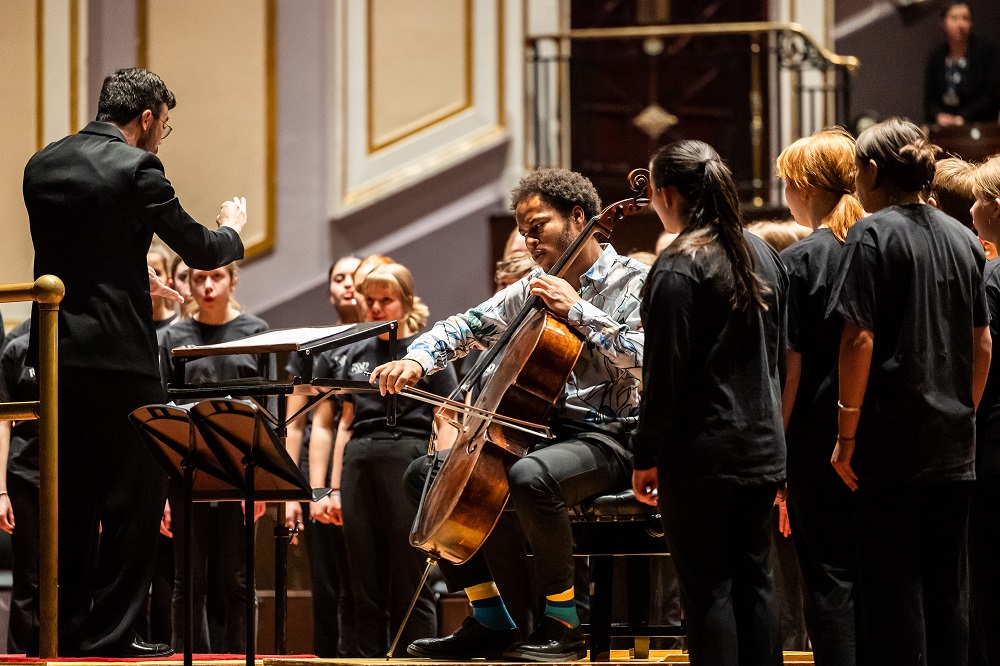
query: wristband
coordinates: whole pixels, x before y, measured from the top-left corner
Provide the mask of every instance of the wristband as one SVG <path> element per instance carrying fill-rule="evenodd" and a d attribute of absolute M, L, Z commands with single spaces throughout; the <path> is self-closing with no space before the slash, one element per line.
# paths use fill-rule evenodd
<path fill-rule="evenodd" d="M 838 400 L 838 408 L 844 411 L 851 412 L 860 412 L 862 408 L 858 407 L 848 407 Z"/>

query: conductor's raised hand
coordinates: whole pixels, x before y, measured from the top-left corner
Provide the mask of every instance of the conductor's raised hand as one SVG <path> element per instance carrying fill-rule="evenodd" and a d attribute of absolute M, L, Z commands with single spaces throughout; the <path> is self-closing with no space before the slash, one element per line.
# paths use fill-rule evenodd
<path fill-rule="evenodd" d="M 580 299 L 578 292 L 564 279 L 550 275 L 544 274 L 531 280 L 528 285 L 531 295 L 539 296 L 544 302 L 547 308 L 557 315 L 564 317 L 568 316 L 570 310 Z"/>
<path fill-rule="evenodd" d="M 415 385 L 423 375 L 423 368 L 418 362 L 411 359 L 396 360 L 379 366 L 371 373 L 370 383 L 377 384 L 381 395 L 384 396 L 388 393 L 398 393 L 407 387 Z"/>
<path fill-rule="evenodd" d="M 658 469 L 653 467 L 645 470 L 634 470 L 632 477 L 632 488 L 636 499 L 641 502 L 654 507 L 658 505 Z"/>
<path fill-rule="evenodd" d="M 220 227 L 231 227 L 241 234 L 247 221 L 247 206 L 245 197 L 234 197 L 233 200 L 225 201 L 221 206 L 217 221 Z"/>

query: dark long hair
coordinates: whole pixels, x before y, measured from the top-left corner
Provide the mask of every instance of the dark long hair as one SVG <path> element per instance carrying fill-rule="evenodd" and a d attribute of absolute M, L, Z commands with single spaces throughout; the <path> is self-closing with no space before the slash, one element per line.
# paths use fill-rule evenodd
<path fill-rule="evenodd" d="M 681 234 L 668 248 L 669 253 L 685 253 L 694 257 L 699 250 L 711 251 L 712 245 L 716 243 L 723 249 L 731 264 L 732 282 L 731 304 L 735 309 L 743 311 L 767 308 L 763 297 L 770 290 L 754 271 L 754 258 L 744 237 L 737 193 L 731 172 L 713 148 L 704 142 L 688 140 L 672 143 L 658 150 L 651 159 L 651 176 L 657 188 L 674 187 L 688 205 L 688 222 Z"/>

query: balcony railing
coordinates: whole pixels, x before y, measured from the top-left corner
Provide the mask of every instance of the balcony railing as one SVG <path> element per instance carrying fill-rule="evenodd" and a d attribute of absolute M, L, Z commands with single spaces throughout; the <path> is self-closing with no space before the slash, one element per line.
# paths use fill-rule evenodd
<path fill-rule="evenodd" d="M 572 132 L 580 129 L 573 127 L 571 106 L 579 101 L 569 82 L 580 81 L 580 69 L 573 76 L 573 67 L 589 65 L 574 61 L 580 51 L 587 51 L 586 42 L 598 42 L 606 52 L 629 49 L 638 55 L 637 40 L 649 58 L 638 58 L 633 67 L 654 67 L 658 51 L 674 56 L 698 40 L 714 39 L 710 57 L 731 61 L 723 64 L 731 75 L 736 61 L 747 70 L 738 72 L 733 88 L 746 99 L 731 99 L 739 110 L 736 118 L 716 109 L 716 123 L 736 122 L 728 131 L 745 134 L 727 150 L 727 145 L 716 145 L 723 157 L 739 167 L 733 169 L 744 200 L 757 205 L 781 203 L 781 193 L 772 168 L 777 154 L 789 142 L 830 125 L 847 125 L 850 106 L 851 74 L 859 65 L 857 58 L 835 54 L 819 45 L 802 27 L 794 23 L 748 22 L 580 29 L 559 33 L 532 35 L 526 39 L 526 154 L 528 167 L 559 166 L 589 170 L 574 163 Z M 637 112 L 647 106 L 652 112 L 644 119 L 637 113 L 634 122 L 656 143 L 692 136 L 685 132 L 685 118 L 660 106 L 656 77 L 669 82 L 669 77 L 652 71 L 649 87 L 618 93 L 621 105 Z M 635 157 L 620 160 L 622 169 L 640 166 L 650 147 L 641 140 Z M 702 128 L 712 121 L 711 112 L 703 109 Z M 599 76 L 614 78 L 614 72 L 602 71 Z"/>

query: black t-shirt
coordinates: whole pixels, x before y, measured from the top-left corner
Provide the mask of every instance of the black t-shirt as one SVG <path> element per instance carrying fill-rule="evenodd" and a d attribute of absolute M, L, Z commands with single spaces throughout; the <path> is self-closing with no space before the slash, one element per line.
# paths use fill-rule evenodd
<path fill-rule="evenodd" d="M 745 483 L 777 482 L 785 477 L 785 452 L 781 406 L 786 340 L 786 305 L 788 282 L 779 257 L 766 243 L 750 233 L 744 233 L 754 258 L 755 270 L 771 291 L 765 296 L 766 310 L 735 311 L 730 303 L 731 265 L 718 241 L 699 249 L 694 258 L 673 245 L 658 258 L 647 279 L 641 308 L 646 340 L 639 424 L 633 438 L 636 469 L 645 469 L 657 462 L 662 479 L 716 479 Z"/>
<path fill-rule="evenodd" d="M 370 436 L 376 433 L 394 433 L 398 436 L 425 438 L 430 436 L 434 409 L 432 405 L 403 396 L 398 396 L 397 405 L 396 427 L 390 429 L 386 424 L 386 399 L 374 391 L 344 396 L 344 400 L 352 403 L 354 408 L 352 427 L 354 437 Z M 370 372 L 389 359 L 388 341 L 376 337 L 326 352 L 321 355 L 316 367 L 316 376 L 329 376 L 336 379 L 368 381 Z M 454 369 L 450 364 L 446 368 L 432 374 L 423 376 L 415 387 L 446 398 L 457 387 L 457 381 Z M 397 339 L 397 358 L 403 358 L 408 347 L 418 336 Z"/>
<path fill-rule="evenodd" d="M 998 350 L 991 365 L 985 390 L 976 415 L 976 477 L 981 478 L 1000 474 L 1000 343 L 994 342 Z M 990 330 L 993 341 L 1000 341 L 1000 258 L 987 261 L 984 273 L 984 279 L 987 303 L 990 314 Z"/>
<path fill-rule="evenodd" d="M 167 318 L 153 321 L 154 329 L 158 331 L 174 323 L 177 319 L 177 315 L 175 314 Z"/>
<path fill-rule="evenodd" d="M 34 401 L 39 399 L 38 381 L 34 368 L 25 364 L 29 340 L 29 336 L 26 330 L 21 336 L 11 339 L 0 356 L 0 402 L 21 401 Z M 37 420 L 20 420 L 12 422 L 10 446 L 8 461 L 8 475 L 12 474 L 37 486 L 39 482 L 39 448 L 38 444 L 39 428 Z"/>
<path fill-rule="evenodd" d="M 828 312 L 833 289 L 844 253 L 844 246 L 828 228 L 821 227 L 805 238 L 789 247 L 780 254 L 789 278 L 788 317 L 788 348 L 801 354 L 801 374 L 793 410 L 786 433 L 789 477 L 799 471 L 830 470 L 830 460 L 837 436 L 838 361 L 843 322 L 839 315 Z"/>
<path fill-rule="evenodd" d="M 971 231 L 949 216 L 923 203 L 889 207 L 859 221 L 849 232 L 831 306 L 848 321 L 875 334 L 871 368 L 859 422 L 852 465 L 862 480 L 966 480 L 974 478 L 975 439 L 972 393 L 973 329 L 990 324 L 983 279 L 985 256 L 981 245 Z"/>
<path fill-rule="evenodd" d="M 206 345 L 227 342 L 267 331 L 269 327 L 261 318 L 248 314 L 241 314 L 231 321 L 220 325 L 205 324 L 190 318 L 161 330 L 158 335 L 159 341 L 162 377 L 165 385 L 170 381 L 171 365 L 170 351 L 177 347 L 191 345 Z M 199 384 L 260 376 L 257 355 L 247 354 L 205 357 L 186 362 L 185 382 L 189 384 Z"/>

